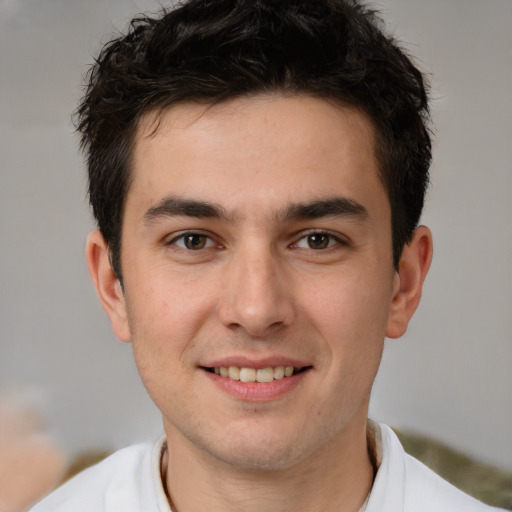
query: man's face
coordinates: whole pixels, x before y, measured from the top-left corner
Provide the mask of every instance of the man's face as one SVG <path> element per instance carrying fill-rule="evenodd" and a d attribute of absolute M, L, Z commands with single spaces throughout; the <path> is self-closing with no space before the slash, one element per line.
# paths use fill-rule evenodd
<path fill-rule="evenodd" d="M 122 260 L 127 321 L 124 329 L 117 328 L 118 337 L 132 342 L 137 366 L 147 390 L 162 413 L 168 440 L 238 467 L 285 468 L 339 444 L 349 445 L 352 438 L 364 430 L 371 387 L 380 362 L 396 281 L 392 261 L 390 204 L 378 174 L 371 123 L 360 112 L 306 96 L 285 97 L 275 96 L 235 100 L 209 108 L 193 104 L 178 105 L 165 113 L 156 130 L 155 117 L 147 116 L 141 124 L 134 150 L 133 179 L 127 196 L 122 239 Z M 282 376 L 286 367 L 293 367 L 293 376 Z M 253 380 L 255 373 L 261 382 L 242 382 L 236 378 Z"/>

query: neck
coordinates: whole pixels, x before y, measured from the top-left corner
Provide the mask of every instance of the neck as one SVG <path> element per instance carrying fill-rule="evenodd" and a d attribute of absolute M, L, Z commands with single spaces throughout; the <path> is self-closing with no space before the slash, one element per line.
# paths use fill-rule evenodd
<path fill-rule="evenodd" d="M 212 512 L 252 511 L 281 512 L 289 511 L 300 512 L 359 512 L 372 486 L 374 475 L 374 469 L 368 450 L 366 424 L 354 434 L 334 439 L 312 455 L 286 469 L 271 470 L 235 467 L 206 454 L 176 432 L 167 432 L 168 449 L 164 457 L 164 483 L 173 512 L 187 512 L 195 510 L 207 509 Z"/>

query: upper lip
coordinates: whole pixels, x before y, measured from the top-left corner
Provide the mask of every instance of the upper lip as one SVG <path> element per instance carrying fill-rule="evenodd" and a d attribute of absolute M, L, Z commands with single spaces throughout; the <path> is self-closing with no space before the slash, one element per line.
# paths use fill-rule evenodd
<path fill-rule="evenodd" d="M 202 367 L 206 368 L 227 367 L 232 366 L 258 369 L 259 368 L 285 366 L 292 366 L 296 368 L 301 368 L 311 366 L 310 362 L 282 356 L 270 356 L 262 358 L 258 358 L 243 356 L 229 356 L 218 359 L 212 360 L 200 365 Z"/>

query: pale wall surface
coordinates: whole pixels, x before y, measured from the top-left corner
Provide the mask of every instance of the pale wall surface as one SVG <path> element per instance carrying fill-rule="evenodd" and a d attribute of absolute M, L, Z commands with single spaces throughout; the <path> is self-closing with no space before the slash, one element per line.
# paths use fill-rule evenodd
<path fill-rule="evenodd" d="M 88 281 L 83 255 L 86 234 L 91 227 L 85 193 L 85 173 L 69 118 L 80 92 L 80 80 L 100 39 L 107 41 L 113 25 L 122 29 L 133 13 L 157 8 L 158 2 L 129 0 L 0 0 L 0 384 L 4 393 L 21 391 L 27 401 L 39 406 L 62 447 L 72 452 L 95 445 L 113 447 L 156 436 L 160 430 L 158 413 L 145 394 L 131 360 L 130 347 L 115 340 Z M 422 304 L 406 338 L 388 343 L 374 392 L 372 417 L 435 436 L 490 462 L 512 469 L 512 152 L 512 2 L 508 0 L 388 0 L 379 2 L 389 26 L 421 61 L 424 69 L 433 73 L 434 113 L 437 129 L 433 181 L 424 220 L 434 231 L 436 247 L 435 259 Z"/>

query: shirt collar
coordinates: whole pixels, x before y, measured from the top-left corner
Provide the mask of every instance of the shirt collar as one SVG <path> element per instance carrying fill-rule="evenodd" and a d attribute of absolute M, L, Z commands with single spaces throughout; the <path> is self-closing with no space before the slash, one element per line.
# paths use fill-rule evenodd
<path fill-rule="evenodd" d="M 381 505 L 390 501 L 397 504 L 396 510 L 400 510 L 403 505 L 403 486 L 393 489 L 389 489 L 389 477 L 398 471 L 398 479 L 403 482 L 405 477 L 404 468 L 399 466 L 398 461 L 392 458 L 389 453 L 393 447 L 394 435 L 390 428 L 368 419 L 367 436 L 369 445 L 372 450 L 377 468 L 375 479 L 371 490 L 359 512 L 385 512 Z M 167 447 L 165 435 L 155 445 L 153 449 L 153 477 L 159 510 L 159 512 L 173 512 L 170 506 L 163 483 L 162 460 Z"/>

